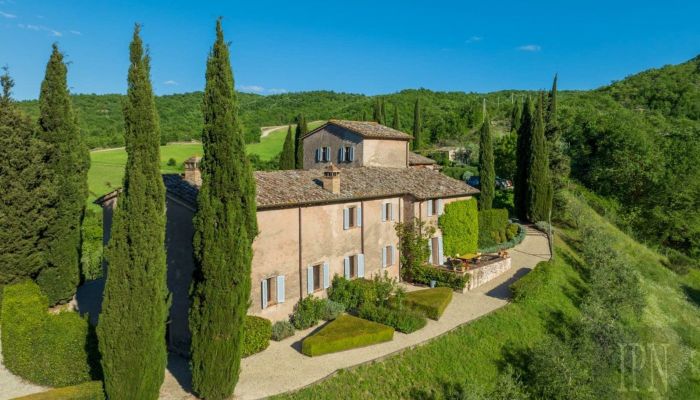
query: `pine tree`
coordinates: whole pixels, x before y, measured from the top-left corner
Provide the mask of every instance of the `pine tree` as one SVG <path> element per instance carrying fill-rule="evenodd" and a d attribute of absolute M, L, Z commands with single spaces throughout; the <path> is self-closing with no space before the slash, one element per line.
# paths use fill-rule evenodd
<path fill-rule="evenodd" d="M 479 156 L 480 193 L 479 198 L 479 206 L 480 210 L 487 210 L 492 208 L 493 200 L 495 196 L 495 179 L 494 162 L 493 145 L 490 130 L 490 122 L 487 116 L 483 123 L 480 131 Z"/>
<path fill-rule="evenodd" d="M 35 277 L 46 264 L 45 253 L 48 244 L 45 233 L 50 223 L 54 220 L 56 210 L 52 206 L 55 200 L 55 187 L 52 183 L 52 171 L 44 167 L 44 160 L 47 155 L 47 147 L 44 142 L 36 138 L 37 132 L 34 124 L 27 115 L 20 111 L 11 97 L 11 91 L 14 83 L 6 69 L 0 78 L 3 91 L 0 101 L 0 186 L 2 190 L 2 200 L 0 204 L 0 299 L 3 285 Z"/>
<path fill-rule="evenodd" d="M 291 125 L 289 125 L 287 135 L 285 139 L 282 151 L 280 155 L 279 168 L 281 170 L 288 170 L 295 169 L 295 157 L 293 137 Z"/>
<path fill-rule="evenodd" d="M 514 186 L 514 207 L 516 216 L 522 220 L 527 220 L 528 190 L 527 181 L 530 158 L 530 145 L 533 114 L 531 100 L 528 95 L 523 105 L 522 113 L 517 137 L 516 154 L 516 170 Z"/>
<path fill-rule="evenodd" d="M 49 299 L 50 304 L 64 302 L 72 298 L 76 291 L 79 282 L 80 272 L 81 226 L 88 195 L 87 176 L 90 162 L 88 149 L 82 139 L 74 113 L 67 85 L 67 70 L 62 54 L 55 43 L 46 68 L 45 78 L 42 83 L 39 99 L 40 116 L 39 121 L 39 136 L 47 144 L 46 168 L 50 170 L 54 178 L 53 182 L 57 196 L 53 206 L 56 210 L 56 218 L 50 225 L 47 231 L 48 241 L 47 258 L 48 264 L 38 275 L 37 282 Z"/>
<path fill-rule="evenodd" d="M 513 106 L 511 113 L 511 119 L 510 124 L 511 128 L 511 132 L 518 132 L 519 130 L 522 117 L 522 107 L 520 104 L 519 100 L 516 100 Z"/>
<path fill-rule="evenodd" d="M 527 218 L 530 222 L 544 221 L 548 221 L 550 215 L 552 199 L 552 188 L 549 168 L 548 147 L 545 135 L 544 108 L 544 96 L 541 92 L 535 111 L 535 117 L 533 123 L 532 135 L 530 143 L 530 163 L 528 171 L 527 185 L 528 189 Z"/>
<path fill-rule="evenodd" d="M 227 398 L 232 395 L 239 375 L 244 320 L 248 305 L 251 287 L 252 242 L 257 233 L 257 225 L 250 225 L 256 217 L 254 208 L 250 210 L 245 204 L 255 205 L 255 189 L 252 172 L 246 160 L 242 131 L 233 128 L 238 117 L 233 77 L 228 49 L 219 20 L 216 29 L 216 40 L 208 58 L 203 112 L 204 116 L 202 178 L 202 185 L 198 197 L 198 210 L 194 220 L 195 233 L 193 242 L 196 265 L 191 292 L 190 329 L 192 334 L 191 363 L 193 389 L 199 397 L 215 400 Z"/>
<path fill-rule="evenodd" d="M 400 116 L 398 108 L 398 106 L 395 106 L 394 111 L 393 122 L 392 127 L 393 129 L 400 130 Z"/>
<path fill-rule="evenodd" d="M 413 133 L 413 137 L 412 146 L 413 150 L 417 150 L 421 148 L 421 132 L 422 126 L 420 106 L 419 99 L 416 99 L 414 107 L 414 114 Z"/>
<path fill-rule="evenodd" d="M 295 169 L 304 169 L 303 162 L 304 155 L 303 142 L 303 136 L 308 133 L 308 127 L 304 116 L 300 114 L 297 118 L 297 123 L 295 139 Z"/>
<path fill-rule="evenodd" d="M 102 309 L 97 328 L 106 394 L 111 399 L 157 399 L 164 375 L 167 358 L 165 339 L 166 322 L 169 308 L 169 295 L 166 282 L 165 231 L 165 192 L 160 171 L 160 130 L 150 78 L 150 57 L 144 54 L 139 25 L 136 24 L 130 48 L 130 62 L 127 95 L 123 107 L 127 161 L 121 194 L 114 214 L 111 237 L 106 253 L 109 268 L 104 291 Z"/>

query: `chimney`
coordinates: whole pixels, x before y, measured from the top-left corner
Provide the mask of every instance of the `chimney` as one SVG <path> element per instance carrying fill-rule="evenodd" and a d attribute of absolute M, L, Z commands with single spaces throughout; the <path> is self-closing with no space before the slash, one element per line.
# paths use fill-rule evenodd
<path fill-rule="evenodd" d="M 196 186 L 201 186 L 202 182 L 200 167 L 201 157 L 194 156 L 187 159 L 184 163 L 185 171 L 184 175 L 184 179 L 192 184 Z"/>
<path fill-rule="evenodd" d="M 323 188 L 334 194 L 340 194 L 340 169 L 336 167 L 332 162 L 329 166 L 324 169 L 324 175 L 322 179 Z"/>

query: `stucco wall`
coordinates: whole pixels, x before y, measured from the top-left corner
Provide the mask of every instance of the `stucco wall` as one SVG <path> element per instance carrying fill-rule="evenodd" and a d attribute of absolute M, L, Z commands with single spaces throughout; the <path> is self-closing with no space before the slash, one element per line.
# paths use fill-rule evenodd
<path fill-rule="evenodd" d="M 408 166 L 407 159 L 408 145 L 408 141 L 402 140 L 389 140 L 365 139 L 363 147 L 363 166 L 376 167 L 382 167 L 405 168 Z"/>
<path fill-rule="evenodd" d="M 376 274 L 384 274 L 385 271 L 390 277 L 398 278 L 399 274 L 398 259 L 399 255 L 398 246 L 399 240 L 395 229 L 395 225 L 404 214 L 400 211 L 402 200 L 398 198 L 363 201 L 364 235 L 365 276 L 370 277 Z M 382 248 L 389 245 L 393 245 L 396 249 L 393 264 L 384 269 L 382 267 Z M 382 221 L 381 209 L 385 203 L 391 203 L 393 207 L 394 220 Z"/>
<path fill-rule="evenodd" d="M 331 161 L 336 165 L 343 167 L 357 167 L 362 165 L 363 153 L 363 141 L 361 136 L 348 130 L 335 125 L 328 125 L 304 139 L 304 169 L 323 168 L 329 164 L 326 162 L 315 162 L 315 152 L 317 148 L 326 147 L 331 147 Z M 354 162 L 339 162 L 339 149 L 345 146 L 350 146 L 354 147 Z"/>

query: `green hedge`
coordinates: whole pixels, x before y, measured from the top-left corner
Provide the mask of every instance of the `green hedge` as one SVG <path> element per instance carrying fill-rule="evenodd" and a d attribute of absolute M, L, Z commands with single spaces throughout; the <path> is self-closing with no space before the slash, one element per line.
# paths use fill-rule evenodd
<path fill-rule="evenodd" d="M 329 323 L 315 334 L 304 339 L 302 343 L 302 353 L 308 356 L 316 356 L 370 345 L 390 341 L 393 339 L 394 329 L 388 326 L 366 320 L 348 315 L 343 315 Z"/>
<path fill-rule="evenodd" d="M 358 315 L 360 318 L 390 326 L 400 332 L 408 334 L 423 328 L 428 323 L 424 315 L 409 308 L 398 309 L 385 306 L 380 306 L 370 303 L 366 303 L 359 308 Z"/>
<path fill-rule="evenodd" d="M 325 305 L 323 300 L 312 296 L 307 296 L 299 301 L 295 306 L 293 313 L 291 317 L 291 322 L 294 327 L 299 330 L 307 329 L 317 324 L 321 318 Z"/>
<path fill-rule="evenodd" d="M 438 320 L 441 316 L 446 308 L 452 300 L 452 295 L 453 291 L 449 288 L 443 287 L 434 288 L 409 292 L 405 294 L 404 305 L 412 309 L 424 313 L 429 319 Z"/>
<path fill-rule="evenodd" d="M 487 247 L 481 248 L 479 250 L 480 253 L 496 253 L 502 250 L 508 249 L 513 247 L 521 243 L 524 239 L 526 235 L 526 232 L 524 227 L 518 224 L 514 224 L 517 228 L 517 234 L 511 239 L 505 242 L 495 245 Z"/>
<path fill-rule="evenodd" d="M 377 298 L 377 292 L 373 281 L 366 279 L 355 279 L 349 280 L 341 276 L 336 275 L 333 279 L 332 284 L 328 291 L 329 295 L 329 299 L 335 302 L 343 304 L 347 310 L 353 310 L 358 308 L 366 302 L 375 302 Z"/>
<path fill-rule="evenodd" d="M 479 231 L 479 218 L 477 210 L 477 203 L 475 199 L 469 199 L 450 203 L 446 205 L 443 215 L 440 216 L 438 222 L 443 235 L 443 243 L 445 255 L 450 256 L 462 255 L 476 252 L 478 247 Z"/>
<path fill-rule="evenodd" d="M 242 353 L 242 357 L 246 357 L 264 350 L 269 346 L 269 340 L 271 339 L 272 331 L 272 326 L 271 321 L 260 317 L 247 315 L 244 324 L 244 329 Z"/>
<path fill-rule="evenodd" d="M 2 350 L 5 366 L 13 373 L 34 383 L 49 386 L 66 386 L 88 381 L 99 376 L 97 359 L 96 340 L 86 318 L 82 318 L 75 312 L 48 313 L 48 300 L 35 282 L 27 281 L 21 283 L 5 286 L 1 325 L 2 341 Z"/>
<path fill-rule="evenodd" d="M 493 246 L 507 241 L 506 230 L 509 223 L 507 210 L 503 209 L 491 209 L 487 210 L 478 211 L 478 227 L 479 231 L 478 238 L 478 247 L 481 248 Z"/>
<path fill-rule="evenodd" d="M 432 280 L 436 281 L 436 287 L 447 287 L 455 290 L 462 291 L 470 279 L 468 274 L 463 276 L 429 266 L 414 267 L 412 281 L 415 283 L 429 285 Z"/>
<path fill-rule="evenodd" d="M 104 400 L 105 398 L 102 382 L 100 381 L 90 381 L 82 384 L 54 389 L 43 392 L 20 397 L 12 400 Z"/>

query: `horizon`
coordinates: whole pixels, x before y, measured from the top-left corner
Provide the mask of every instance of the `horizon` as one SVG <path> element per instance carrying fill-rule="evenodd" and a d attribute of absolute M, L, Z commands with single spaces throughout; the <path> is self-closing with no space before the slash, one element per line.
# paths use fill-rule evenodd
<path fill-rule="evenodd" d="M 559 74 L 560 90 L 592 90 L 651 68 L 684 62 L 700 54 L 700 29 L 692 18 L 700 12 L 700 4 L 676 1 L 678 7 L 665 7 L 660 10 L 630 2 L 612 5 L 601 1 L 586 5 L 564 5 L 543 1 L 527 6 L 513 1 L 490 5 L 442 1 L 438 7 L 392 1 L 379 4 L 362 1 L 350 7 L 316 2 L 249 4 L 206 4 L 193 6 L 185 1 L 111 4 L 94 4 L 86 0 L 73 1 L 70 7 L 45 0 L 28 1 L 0 0 L 0 55 L 0 64 L 7 65 L 15 82 L 14 97 L 18 100 L 37 100 L 52 42 L 57 42 L 69 63 L 69 85 L 73 94 L 125 94 L 129 44 L 134 22 L 143 24 L 142 37 L 151 52 L 153 90 L 158 96 L 203 91 L 205 61 L 214 37 L 215 18 L 222 15 L 226 38 L 231 44 L 232 62 L 237 91 L 266 95 L 320 91 L 374 96 L 421 89 L 442 92 L 490 93 L 509 90 L 526 91 L 548 89 L 555 73 Z"/>

